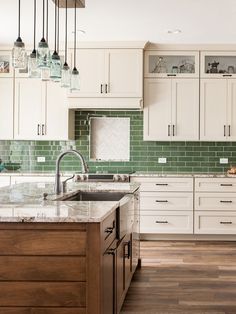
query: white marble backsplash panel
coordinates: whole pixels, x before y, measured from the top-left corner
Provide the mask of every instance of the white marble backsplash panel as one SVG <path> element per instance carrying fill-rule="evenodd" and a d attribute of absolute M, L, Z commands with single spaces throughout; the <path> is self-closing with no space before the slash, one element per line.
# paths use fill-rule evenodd
<path fill-rule="evenodd" d="M 90 121 L 90 158 L 94 160 L 113 161 L 129 161 L 130 157 L 130 118 L 98 117 L 92 117 Z"/>

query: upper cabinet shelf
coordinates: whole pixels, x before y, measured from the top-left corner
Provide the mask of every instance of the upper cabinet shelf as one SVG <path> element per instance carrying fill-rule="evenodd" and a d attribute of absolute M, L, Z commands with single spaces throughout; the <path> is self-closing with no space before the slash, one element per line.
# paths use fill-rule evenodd
<path fill-rule="evenodd" d="M 194 78 L 199 76 L 199 52 L 191 51 L 145 51 L 145 77 L 149 78 L 156 77 L 183 77 L 188 78 L 186 77 Z"/>
<path fill-rule="evenodd" d="M 220 51 L 209 51 L 205 52 L 201 52 L 201 77 L 208 78 L 223 78 L 236 77 L 236 51 L 226 51 L 228 52 Z"/>

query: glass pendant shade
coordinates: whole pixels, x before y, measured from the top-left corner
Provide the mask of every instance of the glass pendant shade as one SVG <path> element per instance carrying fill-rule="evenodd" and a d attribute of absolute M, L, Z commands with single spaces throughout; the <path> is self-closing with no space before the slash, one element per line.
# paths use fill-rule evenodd
<path fill-rule="evenodd" d="M 71 81 L 71 72 L 70 68 L 67 63 L 65 63 L 62 68 L 61 75 L 61 87 L 67 88 L 70 87 Z"/>
<path fill-rule="evenodd" d="M 51 59 L 50 74 L 51 81 L 52 80 L 57 82 L 61 80 L 61 63 L 60 58 L 57 52 L 55 50 L 54 52 Z"/>
<path fill-rule="evenodd" d="M 37 65 L 36 50 L 33 50 L 28 59 L 28 69 L 29 77 L 32 78 L 39 78 L 41 77 L 41 73 L 40 70 Z"/>
<path fill-rule="evenodd" d="M 71 81 L 70 90 L 73 91 L 79 91 L 80 89 L 79 71 L 75 68 L 73 68 L 71 76 Z"/>
<path fill-rule="evenodd" d="M 50 68 L 43 68 L 39 69 L 41 70 L 41 80 L 44 81 L 48 81 L 52 80 L 50 78 Z"/>
<path fill-rule="evenodd" d="M 50 64 L 51 60 L 50 55 L 50 51 L 48 45 L 48 44 L 44 38 L 42 38 L 38 45 L 37 54 L 37 63 L 39 68 L 50 68 Z"/>
<path fill-rule="evenodd" d="M 19 36 L 15 42 L 14 41 L 14 46 L 12 50 L 12 65 L 14 68 L 25 69 L 27 66 L 27 54 L 25 49 L 25 45 L 20 37 Z"/>

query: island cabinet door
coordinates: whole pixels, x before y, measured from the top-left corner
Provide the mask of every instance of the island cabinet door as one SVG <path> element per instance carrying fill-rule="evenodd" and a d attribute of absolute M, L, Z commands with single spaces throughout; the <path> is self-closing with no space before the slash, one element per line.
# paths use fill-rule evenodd
<path fill-rule="evenodd" d="M 102 310 L 101 314 L 116 314 L 116 241 L 114 241 L 110 247 L 105 251 L 103 255 L 102 266 Z"/>

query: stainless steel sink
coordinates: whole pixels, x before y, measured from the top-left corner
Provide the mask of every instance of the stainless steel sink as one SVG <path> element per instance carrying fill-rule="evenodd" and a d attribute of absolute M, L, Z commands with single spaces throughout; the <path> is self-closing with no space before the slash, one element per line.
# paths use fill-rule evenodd
<path fill-rule="evenodd" d="M 64 201 L 120 201 L 126 194 L 119 192 L 78 192 L 78 193 L 65 199 L 62 200 Z"/>

